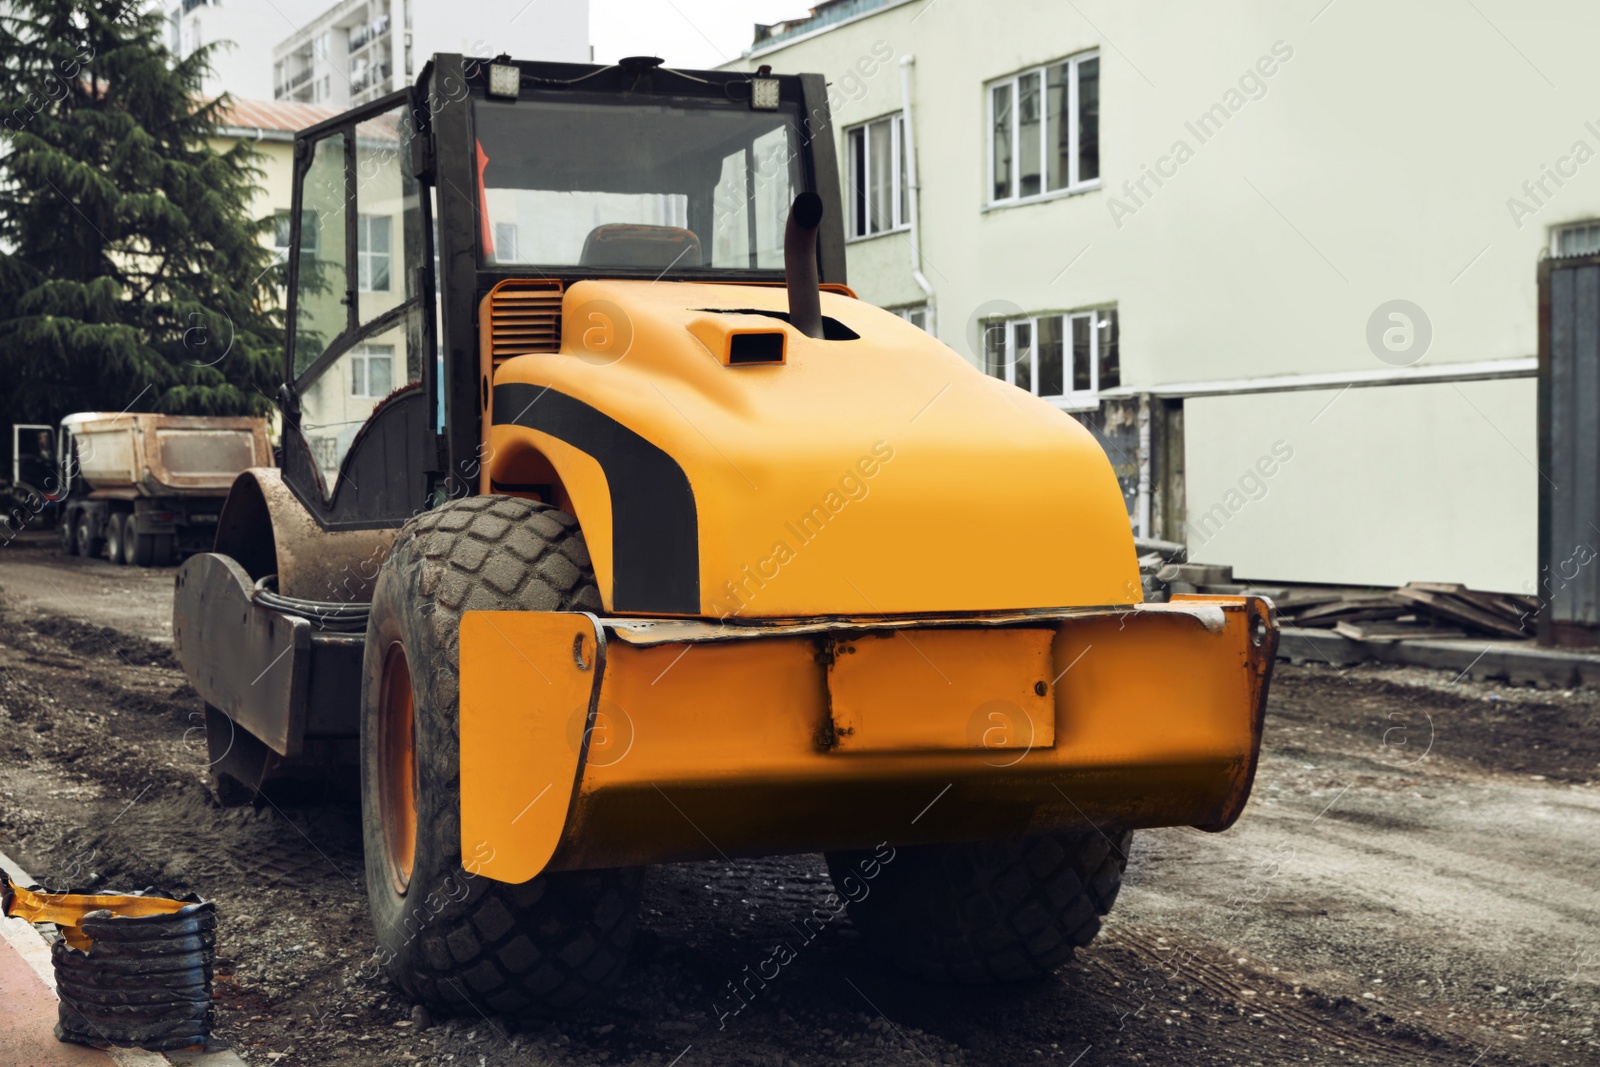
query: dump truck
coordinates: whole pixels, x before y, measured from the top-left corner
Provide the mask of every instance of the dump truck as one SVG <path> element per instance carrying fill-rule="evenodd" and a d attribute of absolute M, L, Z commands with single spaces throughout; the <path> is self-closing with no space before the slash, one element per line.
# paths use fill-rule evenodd
<path fill-rule="evenodd" d="M 1013 981 L 1045 974 L 1093 938 L 1119 890 L 1132 832 L 1156 826 L 1225 830 L 1241 815 L 1254 775 L 1277 632 L 1271 602 L 1256 596 L 1190 596 L 1145 604 L 1129 520 L 1113 469 L 1091 433 L 1063 411 L 992 377 L 918 327 L 859 299 L 846 284 L 840 180 L 823 76 L 672 70 L 651 57 L 598 66 L 437 55 L 412 86 L 297 135 L 280 467 L 241 474 L 223 508 L 214 551 L 189 559 L 175 578 L 174 649 L 204 702 L 213 778 L 235 800 L 300 783 L 359 781 L 368 894 L 381 966 L 412 997 L 438 1010 L 555 1012 L 607 987 L 626 960 L 644 869 L 661 863 L 822 852 L 848 916 L 873 947 L 915 974 L 955 981 Z"/>
<path fill-rule="evenodd" d="M 24 467 L 55 511 L 63 554 L 107 558 L 114 563 L 162 567 L 192 553 L 211 549 L 221 508 L 236 478 L 246 469 L 273 463 L 265 418 L 180 416 L 145 413 L 78 413 L 65 416 L 53 432 L 49 426 L 18 427 L 16 460 L 21 475 Z"/>

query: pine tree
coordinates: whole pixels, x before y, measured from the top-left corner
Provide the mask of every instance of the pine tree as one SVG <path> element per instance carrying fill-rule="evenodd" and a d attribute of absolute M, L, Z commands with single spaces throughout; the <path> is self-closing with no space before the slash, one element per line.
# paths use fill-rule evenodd
<path fill-rule="evenodd" d="M 200 95 L 209 47 L 179 61 L 163 46 L 164 19 L 135 0 L 12 0 L 0 5 L 0 422 L 8 446 L 12 422 L 51 422 L 77 410 L 125 410 L 196 414 L 258 414 L 269 410 L 282 355 L 282 316 L 275 306 L 279 272 L 260 238 L 271 222 L 249 218 L 257 155 L 244 141 L 221 153 L 211 145 L 225 99 L 206 101 Z"/>

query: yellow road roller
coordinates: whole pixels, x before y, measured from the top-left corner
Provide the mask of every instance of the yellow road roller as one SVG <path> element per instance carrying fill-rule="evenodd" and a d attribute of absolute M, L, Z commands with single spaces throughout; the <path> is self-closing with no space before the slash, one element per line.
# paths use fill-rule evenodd
<path fill-rule="evenodd" d="M 1013 981 L 1046 973 L 1092 939 L 1118 891 L 1132 830 L 1165 825 L 1224 830 L 1239 816 L 1252 782 L 1277 634 L 1269 601 L 1242 595 L 1144 603 L 1129 520 L 1110 462 L 1089 432 L 1057 408 L 987 375 L 916 326 L 858 299 L 846 284 L 838 170 L 823 77 L 674 70 L 645 57 L 603 67 L 438 55 L 412 87 L 302 131 L 296 140 L 280 466 L 243 473 L 222 509 L 214 552 L 191 558 L 176 577 L 176 652 L 205 703 L 213 780 L 225 800 L 307 782 L 360 781 L 366 877 L 379 955 L 395 982 L 430 1007 L 515 1014 L 559 1010 L 607 986 L 626 962 L 644 867 L 669 862 L 822 852 L 864 938 L 912 973 L 957 982 Z"/>

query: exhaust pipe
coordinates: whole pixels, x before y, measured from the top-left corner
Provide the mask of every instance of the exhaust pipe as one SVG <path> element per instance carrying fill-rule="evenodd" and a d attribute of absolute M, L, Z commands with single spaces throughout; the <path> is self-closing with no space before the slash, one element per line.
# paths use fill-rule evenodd
<path fill-rule="evenodd" d="M 824 213 L 824 202 L 817 193 L 803 191 L 793 202 L 786 226 L 784 241 L 785 268 L 790 324 L 806 336 L 820 340 L 824 337 L 820 304 L 819 278 L 817 263 L 817 242 L 818 228 Z"/>

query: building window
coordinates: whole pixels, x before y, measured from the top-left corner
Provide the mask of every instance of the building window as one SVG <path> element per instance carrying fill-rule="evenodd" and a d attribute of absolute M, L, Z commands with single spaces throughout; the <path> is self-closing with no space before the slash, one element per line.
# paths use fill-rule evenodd
<path fill-rule="evenodd" d="M 916 326 L 920 329 L 927 330 L 927 308 L 925 304 L 891 309 L 894 314 Z"/>
<path fill-rule="evenodd" d="M 307 441 L 315 461 L 320 469 L 327 471 L 336 471 L 341 457 L 338 447 L 338 440 L 336 436 L 310 436 Z"/>
<path fill-rule="evenodd" d="M 909 224 L 908 189 L 904 143 L 903 116 L 894 115 L 847 130 L 850 216 L 849 233 L 852 238 L 860 238 L 904 228 Z"/>
<path fill-rule="evenodd" d="M 317 211 L 303 210 L 301 231 L 301 269 L 314 265 L 319 245 L 319 228 Z M 277 209 L 274 214 L 274 241 L 276 261 L 279 266 L 286 265 L 291 247 L 291 212 L 287 209 Z"/>
<path fill-rule="evenodd" d="M 990 204 L 1004 204 L 1091 187 L 1099 180 L 1098 139 L 1098 53 L 1088 53 L 993 82 L 988 86 Z"/>
<path fill-rule="evenodd" d="M 1600 254 L 1600 221 L 1592 221 L 1561 227 L 1555 230 L 1552 253 L 1557 256 L 1578 256 Z"/>
<path fill-rule="evenodd" d="M 496 262 L 519 262 L 518 247 L 518 226 L 514 223 L 496 222 L 494 226 L 494 257 Z"/>
<path fill-rule="evenodd" d="M 1077 313 L 1039 315 L 986 322 L 984 330 L 984 368 L 987 373 L 1041 397 L 1091 401 L 1100 391 L 1121 385 L 1117 312 L 1113 307 Z"/>
<path fill-rule="evenodd" d="M 351 396 L 357 398 L 382 399 L 392 391 L 392 369 L 393 345 L 361 345 L 355 350 L 351 359 Z"/>
<path fill-rule="evenodd" d="M 357 223 L 358 279 L 359 292 L 387 292 L 390 288 L 390 216 L 359 215 Z"/>

